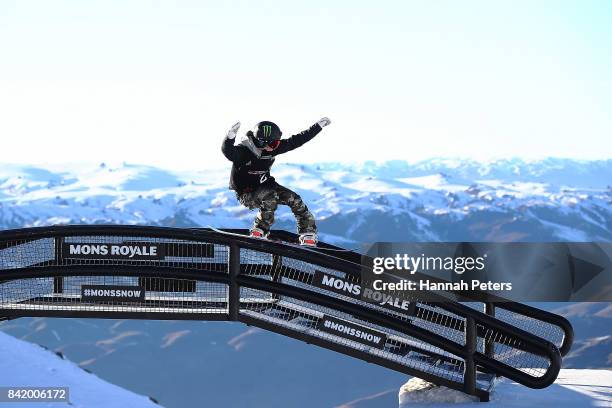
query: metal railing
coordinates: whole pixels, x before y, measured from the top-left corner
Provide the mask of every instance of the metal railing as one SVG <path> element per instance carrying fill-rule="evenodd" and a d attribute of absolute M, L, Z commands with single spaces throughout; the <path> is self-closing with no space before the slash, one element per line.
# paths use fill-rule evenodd
<path fill-rule="evenodd" d="M 487 401 L 495 376 L 501 375 L 532 388 L 543 388 L 554 381 L 560 369 L 561 354 L 557 346 L 567 350 L 571 345 L 571 326 L 561 317 L 524 305 L 508 302 L 487 305 L 486 313 L 443 296 L 436 302 L 420 302 L 416 299 L 406 303 L 404 308 L 393 308 L 334 291 L 317 281 L 322 276 L 341 279 L 349 284 L 358 284 L 362 266 L 355 261 L 355 253 L 332 250 L 337 248 L 325 244 L 315 249 L 301 248 L 279 242 L 258 240 L 207 229 L 181 229 L 154 227 L 100 225 L 33 228 L 0 232 L 0 314 L 7 319 L 25 316 L 231 320 L 257 326 L 474 395 Z M 492 316 L 495 309 L 504 316 Z"/>

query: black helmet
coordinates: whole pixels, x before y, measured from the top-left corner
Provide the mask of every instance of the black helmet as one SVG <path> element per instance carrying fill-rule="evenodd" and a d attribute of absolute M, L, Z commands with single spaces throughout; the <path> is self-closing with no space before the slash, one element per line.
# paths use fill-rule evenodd
<path fill-rule="evenodd" d="M 253 131 L 247 132 L 247 135 L 251 137 L 255 145 L 259 148 L 263 148 L 267 146 L 273 145 L 277 145 L 282 135 L 280 128 L 274 123 L 269 121 L 263 121 L 258 123 L 255 127 Z"/>

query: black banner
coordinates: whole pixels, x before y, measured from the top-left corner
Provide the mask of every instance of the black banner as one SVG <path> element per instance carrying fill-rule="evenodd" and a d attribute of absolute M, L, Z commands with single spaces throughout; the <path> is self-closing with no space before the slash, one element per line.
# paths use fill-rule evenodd
<path fill-rule="evenodd" d="M 165 252 L 163 244 L 146 242 L 104 243 L 74 243 L 62 242 L 62 257 L 65 259 L 101 259 L 124 260 L 161 260 L 165 258 Z"/>
<path fill-rule="evenodd" d="M 130 260 L 138 261 L 145 260 L 162 260 L 167 257 L 188 258 L 214 258 L 215 254 L 214 248 L 214 244 L 208 243 L 192 242 L 168 242 L 126 241 L 118 243 L 114 243 L 100 242 L 96 243 L 88 242 L 67 242 L 64 238 L 61 241 L 61 256 L 65 259 L 97 259 Z"/>
<path fill-rule="evenodd" d="M 313 276 L 312 285 L 319 288 L 352 298 L 361 300 L 370 303 L 375 304 L 389 310 L 400 313 L 409 314 L 410 310 L 410 301 L 408 296 L 399 296 L 392 294 L 374 290 L 368 285 L 362 285 L 361 283 L 351 282 L 342 278 L 322 272 L 317 270 Z"/>
<path fill-rule="evenodd" d="M 145 300 L 145 289 L 139 286 L 128 286 L 106 285 L 81 285 L 81 299 L 84 301 L 104 301 L 127 302 L 140 302 Z"/>
<path fill-rule="evenodd" d="M 384 333 L 367 328 L 363 326 L 329 316 L 323 316 L 317 323 L 317 329 L 324 332 L 374 347 L 379 349 L 383 349 L 386 342 L 386 336 Z"/>
<path fill-rule="evenodd" d="M 312 281 L 312 285 L 322 289 L 346 296 L 356 299 L 360 299 L 361 295 L 361 285 L 358 283 L 351 282 L 336 276 L 328 274 L 318 270 L 316 270 Z"/>

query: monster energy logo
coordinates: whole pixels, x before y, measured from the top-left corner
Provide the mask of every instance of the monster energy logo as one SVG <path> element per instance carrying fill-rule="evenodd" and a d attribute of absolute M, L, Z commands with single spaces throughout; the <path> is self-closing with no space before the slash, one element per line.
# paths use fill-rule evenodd
<path fill-rule="evenodd" d="M 270 138 L 272 131 L 272 126 L 270 125 L 263 125 L 262 128 L 264 134 L 264 138 L 268 139 L 269 138 Z"/>

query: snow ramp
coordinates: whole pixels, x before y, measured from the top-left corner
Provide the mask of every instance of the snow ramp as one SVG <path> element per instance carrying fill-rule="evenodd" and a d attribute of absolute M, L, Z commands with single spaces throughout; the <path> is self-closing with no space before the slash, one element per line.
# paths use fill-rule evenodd
<path fill-rule="evenodd" d="M 259 327 L 477 396 L 487 402 L 495 377 L 503 376 L 531 388 L 543 388 L 553 383 L 560 370 L 562 356 L 570 349 L 573 336 L 571 325 L 562 317 L 522 304 L 511 302 L 481 302 L 477 295 L 468 302 L 459 302 L 457 293 L 441 293 L 435 301 L 410 300 L 397 307 L 364 301 L 359 292 L 362 267 L 360 254 L 322 243 L 316 249 L 294 246 L 295 235 L 282 231 L 275 232 L 276 240 L 251 239 L 238 230 L 194 229 L 107 225 L 77 225 L 0 231 L 0 316 L 4 319 L 32 316 L 98 318 L 229 320 Z M 333 281 L 351 290 L 338 290 Z"/>

